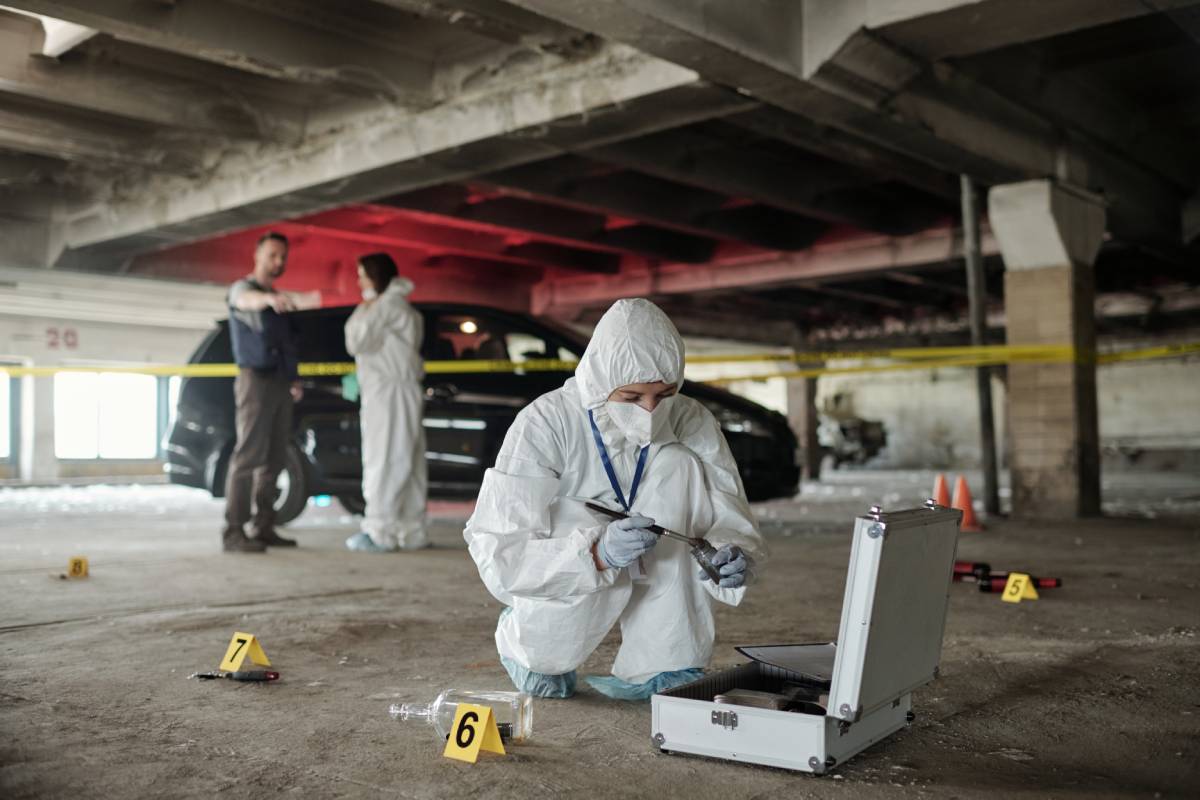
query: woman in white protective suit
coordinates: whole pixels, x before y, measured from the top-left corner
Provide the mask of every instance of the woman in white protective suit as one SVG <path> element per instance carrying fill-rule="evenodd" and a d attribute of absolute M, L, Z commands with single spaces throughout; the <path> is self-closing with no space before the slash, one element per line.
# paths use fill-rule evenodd
<path fill-rule="evenodd" d="M 358 262 L 358 276 L 364 299 L 345 324 L 345 347 L 355 358 L 361 396 L 360 424 L 363 467 L 363 492 L 366 505 L 362 531 L 348 538 L 345 545 L 352 550 L 372 552 L 418 549 L 428 545 L 425 521 L 427 482 L 423 420 L 423 364 L 419 353 L 423 337 L 423 317 L 406 300 L 414 288 L 411 281 L 399 275 L 395 262 L 385 253 L 365 255 Z"/>
<path fill-rule="evenodd" d="M 676 328 L 659 308 L 645 299 L 619 300 L 602 316 L 573 378 L 523 409 L 509 430 L 494 467 L 486 472 L 477 506 L 463 533 L 485 586 L 507 608 L 502 611 L 495 637 L 501 661 L 518 688 L 543 697 L 568 697 L 575 691 L 575 671 L 619 622 L 622 642 L 610 675 L 586 677 L 587 683 L 610 697 L 635 700 L 697 678 L 710 659 L 714 636 L 713 599 L 737 606 L 765 548 L 750 511 L 733 457 L 714 417 L 701 403 L 677 393 L 683 377 L 684 347 Z M 659 538 L 646 528 L 656 522 L 667 529 L 708 539 L 718 550 L 720 586 L 704 576 L 682 542 Z M 632 516 L 612 522 L 588 510 L 581 501 L 588 498 Z"/>

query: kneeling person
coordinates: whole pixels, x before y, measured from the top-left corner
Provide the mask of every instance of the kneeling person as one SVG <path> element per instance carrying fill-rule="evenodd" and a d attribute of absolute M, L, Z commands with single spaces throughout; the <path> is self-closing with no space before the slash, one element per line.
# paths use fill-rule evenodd
<path fill-rule="evenodd" d="M 710 659 L 715 631 L 711 599 L 737 606 L 766 550 L 752 517 L 733 457 L 714 417 L 699 402 L 676 393 L 683 380 L 684 348 L 678 332 L 663 312 L 648 300 L 618 300 L 600 321 L 573 378 L 524 409 L 509 430 L 494 467 L 486 473 L 475 512 L 463 533 L 486 587 L 505 606 L 495 634 L 500 659 L 517 687 L 543 697 L 568 697 L 575 691 L 575 671 L 619 622 L 623 641 L 609 676 L 587 678 L 592 687 L 612 697 L 635 700 L 694 679 Z M 717 586 L 700 571 L 685 543 L 656 536 L 647 528 L 655 523 L 687 535 L 707 538 L 716 548 L 722 579 Z M 607 523 L 585 508 L 582 498 L 630 512 L 631 517 Z"/>

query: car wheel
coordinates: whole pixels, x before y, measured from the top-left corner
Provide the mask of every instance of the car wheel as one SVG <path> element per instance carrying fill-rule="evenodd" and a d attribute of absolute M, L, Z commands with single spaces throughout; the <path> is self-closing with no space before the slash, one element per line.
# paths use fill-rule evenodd
<path fill-rule="evenodd" d="M 275 503 L 275 522 L 281 525 L 291 522 L 302 513 L 307 504 L 308 496 L 306 475 L 301 454 L 296 447 L 289 445 L 286 452 L 284 469 L 280 473 L 277 479 L 277 497 Z"/>
<path fill-rule="evenodd" d="M 366 503 L 361 493 L 337 495 L 337 499 L 344 510 L 353 515 L 362 516 L 365 512 Z"/>

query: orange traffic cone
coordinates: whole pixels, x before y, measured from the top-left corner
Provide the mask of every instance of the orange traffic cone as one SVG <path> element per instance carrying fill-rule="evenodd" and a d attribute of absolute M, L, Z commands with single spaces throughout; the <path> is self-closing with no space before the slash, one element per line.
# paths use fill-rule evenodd
<path fill-rule="evenodd" d="M 946 507 L 950 507 L 950 495 L 944 474 L 939 473 L 936 478 L 933 491 L 932 497 L 939 506 Z"/>
<path fill-rule="evenodd" d="M 961 475 L 957 477 L 953 501 L 950 507 L 961 511 L 963 515 L 960 530 L 966 532 L 982 532 L 984 528 L 975 515 L 971 495 L 965 478 Z"/>

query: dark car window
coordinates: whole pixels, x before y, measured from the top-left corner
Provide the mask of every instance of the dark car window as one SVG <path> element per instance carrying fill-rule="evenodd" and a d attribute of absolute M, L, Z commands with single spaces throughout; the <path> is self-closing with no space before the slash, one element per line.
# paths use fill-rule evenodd
<path fill-rule="evenodd" d="M 344 329 L 346 321 L 349 317 L 349 309 L 335 308 L 308 314 L 296 315 L 293 326 L 301 362 L 344 362 L 353 360 L 346 349 Z"/>
<path fill-rule="evenodd" d="M 186 378 L 180 386 L 180 402 L 194 408 L 205 407 L 223 407 L 231 396 L 232 378 L 204 378 L 196 379 Z M 227 323 L 222 322 L 200 344 L 189 360 L 193 364 L 223 364 L 233 361 L 231 339 Z"/>

